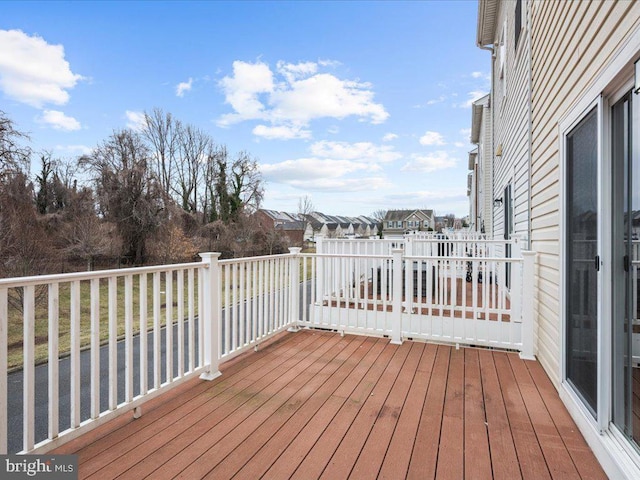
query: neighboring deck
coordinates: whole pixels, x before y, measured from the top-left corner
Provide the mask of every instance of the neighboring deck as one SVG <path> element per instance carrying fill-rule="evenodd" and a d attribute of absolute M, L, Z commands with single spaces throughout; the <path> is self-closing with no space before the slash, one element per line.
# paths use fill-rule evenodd
<path fill-rule="evenodd" d="M 469 478 L 536 479 L 607 478 L 538 363 L 520 360 L 517 354 L 481 349 L 463 348 L 406 341 L 402 346 L 391 345 L 387 339 L 305 330 L 283 335 L 256 353 L 246 354 L 221 367 L 223 375 L 212 382 L 192 380 L 144 405 L 142 417 L 135 420 L 128 413 L 61 447 L 55 453 L 78 453 L 80 478 L 188 478 L 242 479 L 317 478 Z"/>

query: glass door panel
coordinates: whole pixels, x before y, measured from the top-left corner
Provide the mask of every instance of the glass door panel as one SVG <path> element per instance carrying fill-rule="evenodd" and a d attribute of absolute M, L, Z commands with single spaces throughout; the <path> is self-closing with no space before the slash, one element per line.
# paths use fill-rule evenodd
<path fill-rule="evenodd" d="M 612 319 L 613 324 L 613 421 L 637 446 L 640 440 L 640 370 L 638 366 L 640 359 L 640 326 L 638 306 L 638 292 L 640 269 L 640 111 L 640 101 L 633 101 L 638 98 L 629 93 L 612 107 L 612 133 L 613 196 L 612 201 L 613 240 L 612 244 L 613 305 Z"/>
<path fill-rule="evenodd" d="M 565 218 L 566 238 L 566 280 L 565 284 L 566 316 L 566 377 L 596 418 L 597 406 L 597 385 L 598 375 L 597 350 L 598 328 L 597 302 L 599 262 L 598 251 L 598 135 L 597 110 L 593 109 L 566 137 L 566 214 Z"/>

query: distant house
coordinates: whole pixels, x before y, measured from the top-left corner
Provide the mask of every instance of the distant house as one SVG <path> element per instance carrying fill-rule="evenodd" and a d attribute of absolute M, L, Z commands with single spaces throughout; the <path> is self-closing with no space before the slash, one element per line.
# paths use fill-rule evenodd
<path fill-rule="evenodd" d="M 429 231 L 435 229 L 435 219 L 433 210 L 425 210 L 416 209 L 412 210 L 388 210 L 383 221 L 383 232 L 386 237 L 402 236 L 407 233 L 419 231 Z"/>
<path fill-rule="evenodd" d="M 295 245 L 299 246 L 303 244 L 306 224 L 307 223 L 296 214 L 264 209 L 259 209 L 256 213 L 258 221 L 263 231 L 275 230 L 283 235 L 290 245 Z"/>
<path fill-rule="evenodd" d="M 319 235 L 328 238 L 366 238 L 378 235 L 378 224 L 376 220 L 366 216 L 350 217 L 346 216 L 328 215 L 318 212 L 313 212 L 306 215 L 307 223 L 307 231 L 304 237 L 312 239 Z"/>

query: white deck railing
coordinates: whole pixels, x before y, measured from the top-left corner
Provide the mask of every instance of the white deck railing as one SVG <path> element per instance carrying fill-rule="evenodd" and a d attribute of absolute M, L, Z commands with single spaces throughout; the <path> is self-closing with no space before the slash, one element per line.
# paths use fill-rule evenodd
<path fill-rule="evenodd" d="M 509 257 L 511 248 L 515 243 L 522 242 L 518 236 L 510 240 L 494 240 L 465 238 L 461 236 L 451 237 L 441 234 L 428 234 L 415 235 L 407 235 L 403 238 L 393 239 L 333 239 L 318 237 L 316 241 L 316 253 L 325 254 L 390 255 L 393 249 L 398 248 L 404 250 L 406 255 L 425 256 L 492 257 Z"/>
<path fill-rule="evenodd" d="M 218 261 L 218 253 L 204 253 L 202 262 L 184 264 L 7 279 L 0 280 L 0 453 L 33 453 L 44 452 L 81 434 L 122 413 L 135 409 L 145 401 L 195 376 L 213 380 L 218 374 L 218 365 L 295 323 L 299 302 L 299 257 L 287 255 Z M 68 406 L 62 407 L 60 398 L 69 398 Z"/>
<path fill-rule="evenodd" d="M 521 252 L 516 247 L 515 258 L 493 257 L 424 256 L 406 255 L 402 249 L 395 249 L 391 255 L 331 254 L 306 255 L 312 262 L 310 308 L 300 323 L 304 326 L 335 329 L 342 332 L 388 336 L 396 343 L 408 338 L 497 347 L 518 350 L 524 358 L 534 358 L 534 330 L 532 305 L 534 253 Z"/>
<path fill-rule="evenodd" d="M 202 253 L 202 262 L 160 266 L 0 280 L 0 452 L 43 453 L 123 413 L 137 409 L 145 401 L 197 375 L 206 380 L 219 376 L 219 365 L 289 327 L 329 328 L 345 332 L 384 336 L 397 343 L 410 338 L 512 348 L 532 357 L 534 351 L 531 295 L 523 295 L 533 281 L 533 254 L 520 252 L 516 245 L 514 258 L 488 257 L 407 255 L 406 250 L 394 249 L 391 253 L 303 254 L 296 248 L 286 255 L 220 260 L 218 253 Z M 509 290 L 505 284 L 506 276 L 512 277 Z M 69 398 L 63 409 L 60 398 Z"/>

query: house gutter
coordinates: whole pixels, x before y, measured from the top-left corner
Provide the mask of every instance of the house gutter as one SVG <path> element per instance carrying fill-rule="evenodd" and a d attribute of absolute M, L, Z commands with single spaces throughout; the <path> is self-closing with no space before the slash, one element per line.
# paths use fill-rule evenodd
<path fill-rule="evenodd" d="M 494 157 L 495 147 L 494 143 L 495 138 L 494 125 L 494 111 L 493 107 L 494 93 L 494 65 L 495 51 L 493 45 L 487 46 L 477 43 L 477 45 L 481 50 L 485 50 L 491 52 L 491 81 L 489 101 L 490 115 L 490 123 L 489 128 L 491 140 L 490 141 L 490 151 L 491 159 L 490 163 L 491 189 L 490 196 L 491 194 L 490 211 L 490 222 L 490 226 L 485 226 L 485 230 L 490 227 L 491 237 L 493 240 L 494 230 L 494 223 L 493 198 L 495 198 L 494 174 Z"/>
<path fill-rule="evenodd" d="M 527 62 L 528 60 L 528 118 L 528 196 L 527 200 L 528 204 L 528 219 L 527 242 L 527 249 L 532 250 L 532 177 L 532 33 L 531 22 L 533 2 L 527 4 L 527 31 L 528 53 Z"/>

